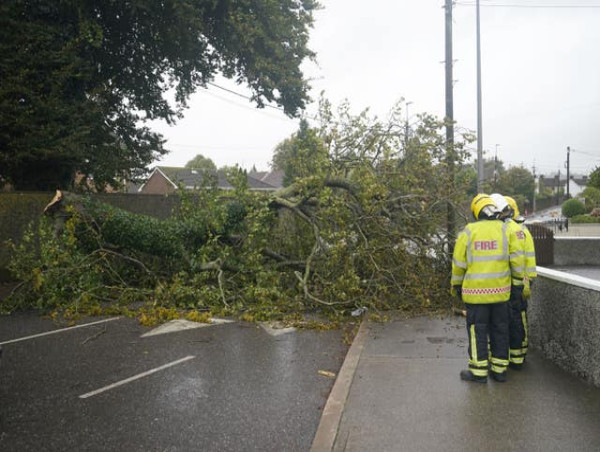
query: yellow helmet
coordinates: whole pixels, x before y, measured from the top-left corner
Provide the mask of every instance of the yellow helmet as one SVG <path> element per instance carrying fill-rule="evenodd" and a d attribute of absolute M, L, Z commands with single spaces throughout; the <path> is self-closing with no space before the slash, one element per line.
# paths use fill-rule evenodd
<path fill-rule="evenodd" d="M 513 214 L 513 218 L 519 217 L 521 215 L 520 214 L 517 203 L 516 202 L 513 198 L 508 196 L 504 196 L 504 197 L 512 209 L 514 213 Z"/>
<path fill-rule="evenodd" d="M 481 193 L 474 197 L 471 203 L 471 211 L 476 219 L 479 219 L 480 214 L 484 208 L 489 207 L 486 212 L 487 216 L 490 216 L 490 213 L 496 213 L 497 209 L 496 205 L 490 196 L 486 194 Z"/>

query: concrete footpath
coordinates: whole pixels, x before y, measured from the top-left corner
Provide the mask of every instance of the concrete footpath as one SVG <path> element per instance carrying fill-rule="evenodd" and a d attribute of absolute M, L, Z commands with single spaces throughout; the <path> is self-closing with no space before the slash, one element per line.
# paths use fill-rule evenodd
<path fill-rule="evenodd" d="M 459 372 L 467 366 L 467 340 L 464 317 L 432 318 L 420 317 L 379 324 L 363 322 L 337 378 L 324 410 L 310 451 L 481 451 L 600 451 L 600 390 L 565 372 L 531 349 L 523 371 L 509 371 L 508 383 L 498 383 L 490 379 L 487 384 L 460 381 Z"/>

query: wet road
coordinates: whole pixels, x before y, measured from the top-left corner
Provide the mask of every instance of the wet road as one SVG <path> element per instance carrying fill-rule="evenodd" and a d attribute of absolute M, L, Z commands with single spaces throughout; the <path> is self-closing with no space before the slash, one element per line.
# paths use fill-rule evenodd
<path fill-rule="evenodd" d="M 140 325 L 133 319 L 121 319 L 10 343 L 6 341 L 55 329 L 51 322 L 37 316 L 0 317 L 0 343 L 5 341 L 3 359 L 0 365 L 0 450 L 5 451 L 240 451 L 300 451 L 309 449 L 334 380 L 317 372 L 323 370 L 337 373 L 347 350 L 342 331 L 319 332 L 315 331 L 268 331 L 255 324 L 231 323 L 143 337 L 151 329 Z"/>

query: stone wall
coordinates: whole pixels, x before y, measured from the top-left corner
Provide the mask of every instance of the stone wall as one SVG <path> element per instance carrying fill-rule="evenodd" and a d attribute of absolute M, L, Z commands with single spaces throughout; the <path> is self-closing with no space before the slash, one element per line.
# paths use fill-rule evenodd
<path fill-rule="evenodd" d="M 538 267 L 538 277 L 533 288 L 528 310 L 529 337 L 532 347 L 541 351 L 543 355 L 564 369 L 584 379 L 596 387 L 600 387 L 600 281 L 541 267 Z"/>

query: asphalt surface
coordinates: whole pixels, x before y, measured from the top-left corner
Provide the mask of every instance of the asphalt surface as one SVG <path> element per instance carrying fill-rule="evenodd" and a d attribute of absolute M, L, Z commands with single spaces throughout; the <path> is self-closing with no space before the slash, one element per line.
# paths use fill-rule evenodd
<path fill-rule="evenodd" d="M 18 451 L 301 451 L 309 449 L 334 380 L 318 371 L 338 372 L 348 348 L 343 341 L 344 331 L 284 330 L 268 330 L 255 324 L 231 323 L 143 337 L 151 328 L 141 326 L 136 320 L 124 318 L 15 342 L 8 341 L 58 329 L 51 321 L 29 314 L 0 318 L 0 338 L 4 352 L 0 367 L 0 448 L 3 452 Z"/>
<path fill-rule="evenodd" d="M 348 354 L 352 358 L 345 363 L 340 373 L 347 376 L 335 384 L 328 402 L 323 419 L 338 416 L 337 425 L 322 420 L 310 451 L 500 451 L 599 451 L 600 447 L 600 390 L 563 371 L 532 350 L 522 371 L 509 371 L 507 383 L 498 383 L 490 380 L 485 384 L 460 381 L 459 370 L 467 368 L 467 337 L 464 317 L 421 318 L 398 320 L 382 324 L 363 324 Z"/>

